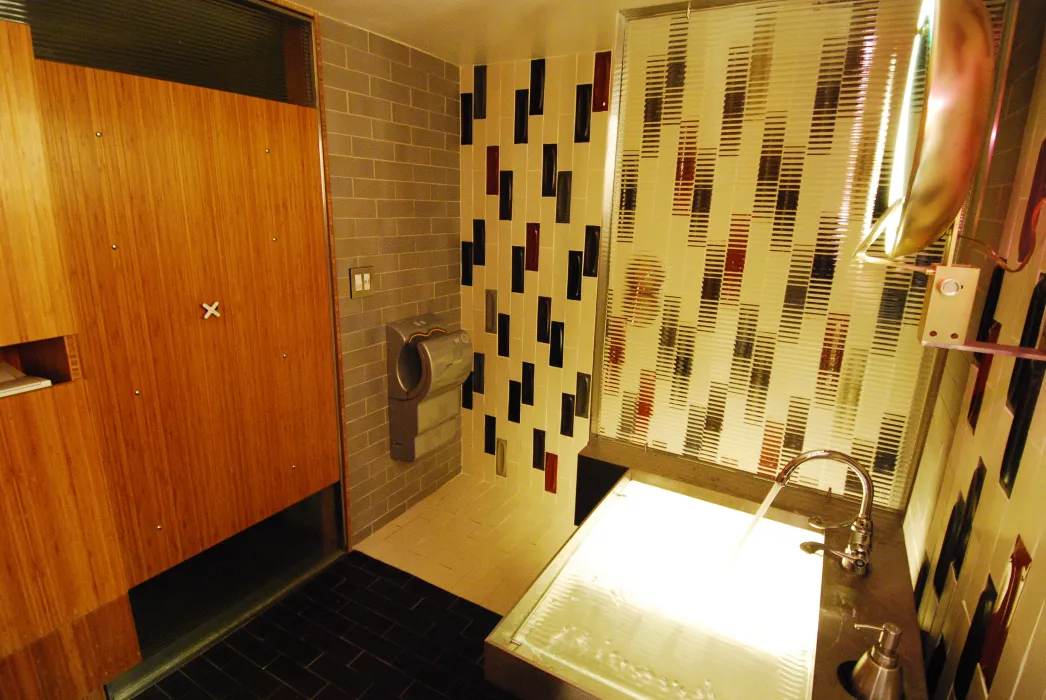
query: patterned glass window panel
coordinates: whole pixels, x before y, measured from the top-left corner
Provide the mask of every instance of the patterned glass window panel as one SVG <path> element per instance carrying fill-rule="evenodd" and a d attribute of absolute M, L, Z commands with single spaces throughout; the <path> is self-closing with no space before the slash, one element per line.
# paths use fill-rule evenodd
<path fill-rule="evenodd" d="M 766 0 L 703 10 L 631 21 L 627 26 L 608 268 L 607 329 L 602 368 L 605 380 L 597 415 L 599 434 L 746 471 L 773 473 L 800 450 L 828 448 L 850 452 L 872 470 L 878 505 L 900 509 L 911 470 L 911 453 L 931 363 L 915 337 L 926 280 L 921 275 L 851 262 L 856 244 L 874 220 L 877 193 L 886 181 L 919 5 L 918 0 L 877 0 L 824 3 L 817 0 Z M 841 467 L 821 462 L 805 466 L 798 478 L 804 484 L 840 493 L 858 488 Z M 923 265 L 940 256 L 940 248 L 918 256 Z"/>

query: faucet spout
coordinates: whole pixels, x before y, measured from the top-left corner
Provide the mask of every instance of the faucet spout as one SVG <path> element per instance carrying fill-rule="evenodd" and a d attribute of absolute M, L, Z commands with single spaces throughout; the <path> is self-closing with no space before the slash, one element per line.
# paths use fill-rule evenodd
<path fill-rule="evenodd" d="M 870 553 L 872 533 L 872 504 L 874 500 L 874 485 L 868 472 L 858 461 L 848 454 L 831 450 L 813 450 L 799 455 L 788 462 L 774 480 L 782 486 L 787 486 L 796 470 L 807 462 L 820 459 L 825 459 L 845 464 L 855 475 L 863 487 L 859 514 L 850 526 L 851 534 L 850 541 L 841 557 L 843 568 L 859 575 L 864 575 L 867 571 L 868 558 Z"/>

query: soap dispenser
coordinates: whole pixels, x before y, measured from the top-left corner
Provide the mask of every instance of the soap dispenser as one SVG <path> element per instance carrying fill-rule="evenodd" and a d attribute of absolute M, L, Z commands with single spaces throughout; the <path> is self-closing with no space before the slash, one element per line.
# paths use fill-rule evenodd
<path fill-rule="evenodd" d="M 851 690 L 859 700 L 900 700 L 904 697 L 902 677 L 902 671 L 899 665 L 898 649 L 902 633 L 900 627 L 893 623 L 887 622 L 881 627 L 862 624 L 854 624 L 858 630 L 879 631 L 879 638 L 869 651 L 865 652 L 857 662 L 852 673 Z"/>

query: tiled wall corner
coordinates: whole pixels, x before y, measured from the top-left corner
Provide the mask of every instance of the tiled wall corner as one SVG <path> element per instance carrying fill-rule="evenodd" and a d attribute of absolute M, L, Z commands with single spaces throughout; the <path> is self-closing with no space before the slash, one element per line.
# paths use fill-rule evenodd
<path fill-rule="evenodd" d="M 452 329 L 460 326 L 460 232 L 458 67 L 407 46 L 324 16 L 320 25 L 335 236 L 345 389 L 344 436 L 346 443 L 352 543 L 357 543 L 461 471 L 460 438 L 409 465 L 391 460 L 388 453 L 387 395 L 384 324 L 421 313 L 438 312 Z M 360 299 L 350 298 L 349 268 L 372 265 L 379 292 Z"/>
<path fill-rule="evenodd" d="M 914 570 L 931 698 L 1042 698 L 1046 692 L 1046 569 L 1042 545 L 1046 538 L 1042 509 L 1046 496 L 1046 399 L 1034 393 L 1042 381 L 1041 368 L 1000 356 L 975 364 L 965 355 L 947 364 L 962 398 L 957 413 L 933 418 L 940 426 L 930 434 L 921 469 L 909 507 L 904 529 Z M 1024 66 L 1012 75 L 1035 86 L 1031 102 L 1008 101 L 1003 123 L 1021 122 L 1022 145 L 1002 230 L 1003 252 L 1011 250 L 1025 215 L 1035 164 L 1046 135 L 1046 53 L 1042 53 L 1037 66 Z M 1038 342 L 1043 319 L 1033 310 L 1046 287 L 1042 281 L 1046 249 L 1038 249 L 1022 272 L 1004 274 L 991 319 L 1000 324 L 999 342 L 1014 345 L 1031 338 L 1029 345 Z M 1017 20 L 1017 27 L 1037 27 L 1036 52 L 1042 52 L 1042 5 L 1020 7 L 1039 13 L 1037 22 Z M 978 374 L 988 369 L 983 394 L 976 391 Z M 970 412 L 971 403 L 980 400 L 980 412 Z M 943 471 L 938 463 L 927 466 L 945 454 Z M 955 436 L 946 437 L 952 424 Z"/>
<path fill-rule="evenodd" d="M 477 363 L 463 411 L 463 468 L 531 500 L 549 502 L 564 519 L 572 518 L 578 452 L 588 442 L 596 311 L 598 234 L 602 219 L 608 116 L 609 71 L 597 74 L 596 65 L 609 66 L 609 52 L 552 57 L 462 68 L 460 88 L 462 95 L 462 238 L 468 269 L 462 280 L 462 326 L 473 335 L 476 351 L 484 357 Z M 606 89 L 592 89 L 595 82 L 606 82 Z"/>

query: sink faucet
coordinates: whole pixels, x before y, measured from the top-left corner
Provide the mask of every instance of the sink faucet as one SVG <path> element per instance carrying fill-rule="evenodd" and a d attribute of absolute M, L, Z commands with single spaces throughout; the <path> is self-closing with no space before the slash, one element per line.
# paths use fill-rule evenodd
<path fill-rule="evenodd" d="M 792 459 L 776 477 L 776 482 L 782 486 L 787 486 L 794 472 L 806 462 L 819 459 L 827 459 L 842 463 L 855 473 L 862 486 L 862 496 L 859 513 L 853 521 L 829 525 L 819 518 L 813 518 L 809 521 L 814 528 L 825 530 L 841 527 L 849 527 L 851 533 L 849 542 L 843 552 L 832 550 L 820 543 L 807 542 L 800 545 L 804 552 L 813 553 L 822 550 L 826 553 L 839 557 L 842 567 L 847 571 L 859 576 L 866 576 L 872 542 L 872 527 L 871 510 L 874 494 L 873 483 L 866 469 L 852 457 L 844 453 L 830 450 L 813 450 L 799 455 Z"/>

